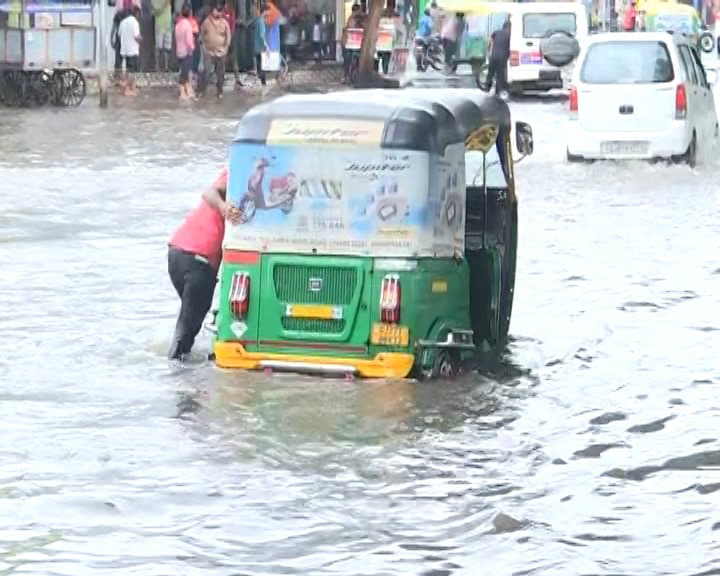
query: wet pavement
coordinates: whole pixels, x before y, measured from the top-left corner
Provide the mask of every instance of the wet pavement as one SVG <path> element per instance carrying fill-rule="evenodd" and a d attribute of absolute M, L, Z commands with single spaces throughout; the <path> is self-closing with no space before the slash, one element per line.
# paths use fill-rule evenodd
<path fill-rule="evenodd" d="M 521 205 L 519 265 L 509 360 L 488 372 L 430 384 L 399 382 L 349 383 L 288 376 L 223 373 L 201 361 L 209 346 L 204 338 L 190 364 L 173 368 L 165 359 L 178 302 L 166 274 L 166 239 L 220 168 L 239 112 L 231 100 L 192 110 L 173 103 L 143 101 L 102 112 L 89 104 L 77 110 L 0 111 L 0 343 L 4 350 L 0 372 L 0 575 L 369 575 L 681 575 L 720 574 L 719 441 L 716 386 L 720 384 L 719 207 L 716 159 L 698 168 L 643 164 L 564 164 L 564 103 L 550 98 L 513 104 L 514 117 L 533 123 L 537 153 L 516 167 Z"/>

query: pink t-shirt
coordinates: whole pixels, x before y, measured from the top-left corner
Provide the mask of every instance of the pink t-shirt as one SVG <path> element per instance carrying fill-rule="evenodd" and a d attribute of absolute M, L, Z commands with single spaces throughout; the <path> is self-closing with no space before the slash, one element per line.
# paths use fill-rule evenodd
<path fill-rule="evenodd" d="M 188 18 L 181 17 L 178 20 L 175 27 L 176 55 L 178 59 L 182 59 L 192 55 L 195 48 L 191 22 Z"/>
<path fill-rule="evenodd" d="M 170 240 L 169 245 L 178 249 L 206 257 L 215 271 L 219 268 L 222 256 L 222 245 L 225 228 L 225 221 L 218 211 L 211 206 L 203 199 L 197 207 L 191 212 L 177 229 Z M 227 187 L 227 169 L 225 169 L 214 183 L 212 187 Z"/>

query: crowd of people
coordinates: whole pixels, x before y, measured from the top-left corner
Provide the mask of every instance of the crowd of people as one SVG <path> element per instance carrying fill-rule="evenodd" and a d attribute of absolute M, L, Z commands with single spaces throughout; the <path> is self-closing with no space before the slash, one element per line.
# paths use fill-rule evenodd
<path fill-rule="evenodd" d="M 287 61 L 297 59 L 302 21 L 293 13 L 286 19 L 271 0 L 266 0 L 259 4 L 255 14 L 241 22 L 237 19 L 232 5 L 224 0 L 205 0 L 204 4 L 196 9 L 187 1 L 175 12 L 172 0 L 152 0 L 153 39 L 147 39 L 154 46 L 155 70 L 159 72 L 178 71 L 179 98 L 185 100 L 204 96 L 213 78 L 218 98 L 222 98 L 227 65 L 233 69 L 236 85 L 242 85 L 239 72 L 244 68 L 243 62 L 251 60 L 256 74 L 262 85 L 266 84 L 265 70 L 275 54 L 269 52 L 267 32 L 269 27 L 281 21 L 284 29 L 282 50 Z M 115 13 L 110 39 L 115 56 L 114 63 L 116 83 L 127 96 L 134 96 L 137 92 L 135 77 L 140 70 L 141 52 L 146 40 L 141 33 L 141 15 L 140 0 L 122 0 Z M 311 30 L 313 56 L 317 62 L 328 54 L 326 29 L 321 16 L 315 14 Z M 250 42 L 239 42 L 240 28 L 250 35 Z M 249 49 L 253 54 L 244 53 Z"/>

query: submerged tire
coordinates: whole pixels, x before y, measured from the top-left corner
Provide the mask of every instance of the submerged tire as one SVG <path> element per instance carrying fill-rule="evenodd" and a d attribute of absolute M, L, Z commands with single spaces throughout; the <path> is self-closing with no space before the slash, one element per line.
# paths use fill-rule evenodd
<path fill-rule="evenodd" d="M 698 43 L 701 50 L 706 53 L 709 53 L 713 51 L 715 47 L 715 40 L 713 36 L 710 32 L 705 32 L 700 35 L 699 41 Z"/>
<path fill-rule="evenodd" d="M 506 236 L 505 257 L 502 265 L 501 278 L 501 286 L 499 320 L 498 347 L 500 350 L 507 342 L 512 313 L 514 291 L 516 275 L 517 263 L 518 229 L 518 219 L 517 206 L 513 206 L 510 219 L 510 225 L 506 229 Z"/>
<path fill-rule="evenodd" d="M 691 168 L 695 168 L 697 165 L 697 140 L 696 135 L 694 132 L 691 141 L 686 152 L 683 156 L 683 161 Z"/>
<path fill-rule="evenodd" d="M 572 34 L 564 31 L 555 31 L 549 33 L 540 41 L 540 51 L 545 61 L 552 66 L 561 67 L 568 65 L 576 59 L 579 53 L 580 49 L 579 43 Z"/>
<path fill-rule="evenodd" d="M 438 378 L 449 379 L 456 377 L 459 373 L 460 369 L 460 361 L 458 355 L 455 351 L 444 349 L 440 349 L 437 354 L 432 367 L 421 371 L 419 379 L 424 380 L 434 379 Z"/>

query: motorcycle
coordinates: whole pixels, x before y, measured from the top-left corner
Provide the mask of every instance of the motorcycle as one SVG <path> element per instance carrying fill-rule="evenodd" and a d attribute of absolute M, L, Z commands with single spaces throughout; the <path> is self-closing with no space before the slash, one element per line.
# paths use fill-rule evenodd
<path fill-rule="evenodd" d="M 442 70 L 444 60 L 442 47 L 438 36 L 434 35 L 429 38 L 415 38 L 415 52 L 416 66 L 418 71 L 422 72 L 426 71 L 429 66 L 436 70 Z"/>
<path fill-rule="evenodd" d="M 263 190 L 263 182 L 266 168 L 270 165 L 268 159 L 262 158 L 256 162 L 254 172 L 250 175 L 247 185 L 247 191 L 240 200 L 239 210 L 241 223 L 251 222 L 258 210 L 267 210 L 280 209 L 283 214 L 291 213 L 298 190 L 298 185 L 295 173 L 289 172 L 283 176 L 270 177 L 269 182 L 269 193 L 266 200 Z"/>

